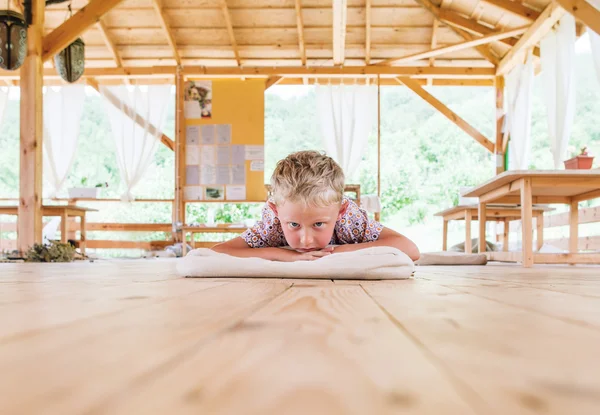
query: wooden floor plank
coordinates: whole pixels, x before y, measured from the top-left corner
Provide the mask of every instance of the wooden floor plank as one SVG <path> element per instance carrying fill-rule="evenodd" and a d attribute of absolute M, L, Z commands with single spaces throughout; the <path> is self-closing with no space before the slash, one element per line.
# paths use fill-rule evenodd
<path fill-rule="evenodd" d="M 194 290 L 195 281 L 188 281 L 190 292 L 171 301 L 164 301 L 106 316 L 101 316 L 0 345 L 0 372 L 11 376 L 0 376 L 0 413 L 35 413 L 54 414 L 93 413 L 105 399 L 127 393 L 135 382 L 145 379 L 150 381 L 197 349 L 211 336 L 236 324 L 242 319 L 286 290 L 290 284 L 282 283 L 230 283 L 202 291 Z M 74 314 L 78 308 L 70 308 Z"/>
<path fill-rule="evenodd" d="M 420 348 L 398 330 L 358 285 L 325 287 L 294 287 L 233 329 L 223 333 L 159 379 L 139 385 L 138 389 L 102 409 L 111 414 L 164 413 L 174 410 L 181 414 L 203 413 L 248 414 L 281 413 L 372 414 L 470 414 L 479 403 L 467 402 L 470 395 L 452 382 L 452 378 L 430 361 Z"/>
<path fill-rule="evenodd" d="M 363 287 L 395 320 L 398 325 L 420 342 L 443 364 L 447 366 L 500 414 L 565 414 L 569 413 L 594 414 L 600 410 L 600 384 L 598 380 L 600 361 L 597 357 L 600 346 L 600 333 L 526 310 L 500 304 L 443 286 L 442 278 L 436 282 L 416 280 L 409 284 L 364 282 Z"/>

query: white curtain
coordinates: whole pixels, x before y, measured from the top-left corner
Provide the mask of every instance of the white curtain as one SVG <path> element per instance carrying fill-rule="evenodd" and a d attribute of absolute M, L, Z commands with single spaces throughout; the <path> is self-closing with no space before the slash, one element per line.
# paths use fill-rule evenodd
<path fill-rule="evenodd" d="M 509 157 L 510 169 L 517 170 L 524 170 L 528 169 L 530 159 L 531 143 L 531 127 L 532 97 L 534 73 L 533 55 L 530 51 L 525 62 L 518 65 L 507 75 L 505 80 L 507 100 L 506 101 L 507 109 L 505 122 L 506 126 L 505 134 L 510 134 Z"/>
<path fill-rule="evenodd" d="M 85 96 L 85 85 L 70 85 L 59 87 L 47 87 L 43 97 L 43 112 L 44 130 L 43 149 L 44 177 L 51 186 L 49 197 L 55 197 L 62 188 L 74 161 L 77 145 L 81 118 Z"/>
<path fill-rule="evenodd" d="M 572 15 L 566 13 L 551 32 L 541 40 L 540 45 L 543 89 L 546 103 L 551 153 L 553 154 L 555 168 L 559 169 L 566 157 L 566 153 L 574 119 L 575 101 L 574 62 L 575 58 L 575 46 L 576 36 L 575 21 Z"/>
<path fill-rule="evenodd" d="M 106 111 L 109 117 L 115 142 L 117 162 L 120 171 L 121 179 L 126 189 L 121 198 L 124 202 L 135 200 L 132 191 L 142 178 L 152 161 L 162 134 L 162 127 L 166 114 L 166 108 L 170 99 L 171 85 L 127 86 L 121 85 L 119 86 L 100 86 L 100 92 L 104 98 Z"/>
<path fill-rule="evenodd" d="M 600 83 L 600 37 L 597 33 L 590 29 L 588 31 L 589 38 L 590 40 L 591 50 L 594 62 L 597 78 Z"/>
<path fill-rule="evenodd" d="M 9 90 L 7 87 L 4 87 L 0 88 L 0 125 L 2 125 L 4 112 L 8 98 Z"/>
<path fill-rule="evenodd" d="M 372 126 L 377 105 L 377 85 L 316 85 L 317 110 L 323 136 L 323 140 L 327 153 L 339 163 L 343 169 L 346 177 L 351 177 L 357 170 L 363 156 Z"/>

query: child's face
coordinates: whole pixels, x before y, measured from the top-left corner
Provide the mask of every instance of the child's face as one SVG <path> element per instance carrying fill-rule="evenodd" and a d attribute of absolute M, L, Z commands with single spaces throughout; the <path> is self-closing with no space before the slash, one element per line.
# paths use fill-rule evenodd
<path fill-rule="evenodd" d="M 278 207 L 271 203 L 269 204 L 279 219 L 287 242 L 291 248 L 303 252 L 323 249 L 330 243 L 334 230 L 336 222 L 346 210 L 346 204 L 341 205 L 337 203 L 324 207 L 307 206 L 306 204 L 286 201 Z"/>

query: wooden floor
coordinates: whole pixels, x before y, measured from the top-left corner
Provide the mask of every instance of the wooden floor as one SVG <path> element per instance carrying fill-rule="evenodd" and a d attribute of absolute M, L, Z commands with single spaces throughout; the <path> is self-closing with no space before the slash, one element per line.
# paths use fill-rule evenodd
<path fill-rule="evenodd" d="M 156 259 L 66 264 L 0 264 L 0 414 L 388 414 L 600 414 L 600 268 L 579 266 L 521 268 L 514 265 L 490 265 L 483 267 L 418 267 L 415 279 L 392 282 L 345 282 L 326 280 L 205 280 L 176 278 L 174 260 Z"/>

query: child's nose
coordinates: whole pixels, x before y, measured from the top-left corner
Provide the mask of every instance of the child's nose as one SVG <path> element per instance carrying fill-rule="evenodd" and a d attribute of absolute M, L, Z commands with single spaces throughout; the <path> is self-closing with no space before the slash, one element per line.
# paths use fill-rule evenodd
<path fill-rule="evenodd" d="M 309 245 L 312 244 L 313 240 L 312 236 L 310 232 L 305 231 L 303 232 L 302 232 L 300 240 L 301 244 L 305 245 Z"/>

